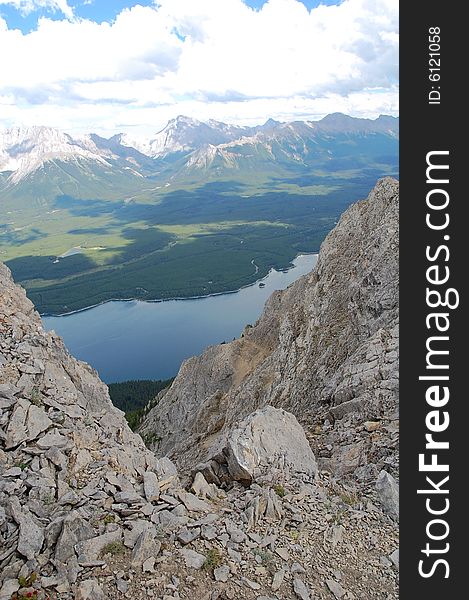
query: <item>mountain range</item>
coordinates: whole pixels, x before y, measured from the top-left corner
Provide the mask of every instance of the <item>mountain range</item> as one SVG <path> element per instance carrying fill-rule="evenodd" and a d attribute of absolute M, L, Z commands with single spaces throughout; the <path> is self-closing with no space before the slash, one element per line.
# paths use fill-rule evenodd
<path fill-rule="evenodd" d="M 92 133 L 79 138 L 74 138 L 65 132 L 49 127 L 38 126 L 25 128 L 15 127 L 0 132 L 0 171 L 5 189 L 33 177 L 39 170 L 53 167 L 86 171 L 97 169 L 109 174 L 112 170 L 123 172 L 131 179 L 152 175 L 164 159 L 182 157 L 173 167 L 172 177 L 185 170 L 214 168 L 239 169 L 248 161 L 261 160 L 265 163 L 288 163 L 306 165 L 317 157 L 318 152 L 329 152 L 321 147 L 321 142 L 339 134 L 347 136 L 383 136 L 396 139 L 398 135 L 398 119 L 390 116 L 381 116 L 375 120 L 353 118 L 336 112 L 319 121 L 298 121 L 283 123 L 269 119 L 264 125 L 253 127 L 230 125 L 213 120 L 203 122 L 183 116 L 171 119 L 165 127 L 150 138 L 133 138 L 128 134 L 119 134 L 107 139 Z"/>

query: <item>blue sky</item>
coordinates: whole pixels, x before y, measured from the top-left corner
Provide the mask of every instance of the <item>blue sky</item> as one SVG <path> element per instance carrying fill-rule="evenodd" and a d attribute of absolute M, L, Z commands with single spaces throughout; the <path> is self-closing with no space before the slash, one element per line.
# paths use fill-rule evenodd
<path fill-rule="evenodd" d="M 0 0 L 0 128 L 16 125 L 45 125 L 58 127 L 75 134 L 93 131 L 102 135 L 124 132 L 137 135 L 150 135 L 179 113 L 203 120 L 212 118 L 232 123 L 254 125 L 271 117 L 278 120 L 317 119 L 336 111 L 364 117 L 398 113 L 398 0 L 322 0 L 142 0 L 138 3 L 127 0 Z"/>
<path fill-rule="evenodd" d="M 28 7 L 28 1 L 24 0 L 23 7 L 20 0 L 3 0 L 4 5 L 0 0 L 0 16 L 4 18 L 10 28 L 19 29 L 24 33 L 32 32 L 37 26 L 38 20 L 42 16 L 54 20 L 62 20 L 65 14 L 52 3 L 48 6 L 42 7 L 38 5 L 33 7 Z M 71 0 L 68 4 L 76 17 L 101 22 L 106 21 L 111 23 L 122 10 L 136 5 L 151 6 L 156 3 L 152 0 L 85 0 L 75 1 Z M 301 0 L 302 4 L 309 10 L 316 8 L 319 4 L 328 5 L 339 4 L 341 0 Z M 261 8 L 268 0 L 243 0 L 246 5 L 257 10 Z"/>
<path fill-rule="evenodd" d="M 98 22 L 106 21 L 111 22 L 124 9 L 139 4 L 143 6 L 149 6 L 153 5 L 153 0 L 142 0 L 138 1 L 124 0 L 81 0 L 78 2 L 72 0 L 67 3 L 72 9 L 74 14 L 80 18 L 89 19 Z M 35 29 L 39 18 L 44 17 L 54 20 L 60 20 L 64 18 L 64 15 L 58 8 L 51 5 L 47 7 L 36 6 L 33 10 L 27 9 L 22 9 L 17 3 L 12 1 L 12 4 L 6 4 L 2 6 L 0 1 L 0 14 L 6 21 L 10 28 L 16 28 L 26 33 Z"/>

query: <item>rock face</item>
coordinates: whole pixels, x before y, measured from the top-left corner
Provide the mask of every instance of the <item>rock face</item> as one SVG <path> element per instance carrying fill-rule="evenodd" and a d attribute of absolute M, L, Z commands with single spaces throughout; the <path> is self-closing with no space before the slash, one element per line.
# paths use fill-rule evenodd
<path fill-rule="evenodd" d="M 156 452 L 174 459 L 182 470 L 188 471 L 197 463 L 212 464 L 212 470 L 226 445 L 227 436 L 242 418 L 267 405 L 288 410 L 304 425 L 313 442 L 322 466 L 339 475 L 353 474 L 360 479 L 374 482 L 381 468 L 397 470 L 398 340 L 398 182 L 390 178 L 380 180 L 367 199 L 350 206 L 322 245 L 316 269 L 282 292 L 275 292 L 268 301 L 263 314 L 255 326 L 246 328 L 241 338 L 230 343 L 211 347 L 203 355 L 185 361 L 170 389 L 150 412 L 141 427 L 141 433 L 159 441 L 153 446 Z"/>

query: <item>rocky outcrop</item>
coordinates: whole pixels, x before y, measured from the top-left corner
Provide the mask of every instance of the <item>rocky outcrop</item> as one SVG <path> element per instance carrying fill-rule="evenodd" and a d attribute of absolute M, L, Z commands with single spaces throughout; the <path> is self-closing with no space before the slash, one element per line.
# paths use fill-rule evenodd
<path fill-rule="evenodd" d="M 112 405 L 106 385 L 101 382 L 93 369 L 69 355 L 59 337 L 44 331 L 40 318 L 22 289 L 14 284 L 6 267 L 0 264 L 0 566 L 4 585 L 0 587 L 0 598 L 9 598 L 20 586 L 18 582 L 40 572 L 53 581 L 54 588 L 64 594 L 73 588 L 80 574 L 93 564 L 101 564 L 101 553 L 111 544 L 119 544 L 128 520 L 143 512 L 152 513 L 152 502 L 158 498 L 157 492 L 178 485 L 177 470 L 168 459 L 159 460 L 145 446 L 140 437 L 131 432 L 122 413 Z"/>
<path fill-rule="evenodd" d="M 321 467 L 341 476 L 351 474 L 364 482 L 374 482 L 381 469 L 397 470 L 398 342 L 398 182 L 390 177 L 380 181 L 367 199 L 352 205 L 323 243 L 316 268 L 284 291 L 272 294 L 256 326 L 246 328 L 241 338 L 230 343 L 211 347 L 203 355 L 185 361 L 171 388 L 150 412 L 141 427 L 142 435 L 158 440 L 153 446 L 158 454 L 171 456 L 186 473 L 200 462 L 217 474 L 229 433 L 240 420 L 259 408 L 269 405 L 291 411 L 304 426 L 320 459 Z"/>

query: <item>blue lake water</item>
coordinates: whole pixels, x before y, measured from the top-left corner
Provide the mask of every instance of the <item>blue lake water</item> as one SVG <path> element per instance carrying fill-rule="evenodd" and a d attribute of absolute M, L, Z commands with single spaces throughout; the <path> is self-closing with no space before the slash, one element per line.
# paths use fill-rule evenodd
<path fill-rule="evenodd" d="M 317 255 L 299 255 L 293 262 L 293 267 L 286 271 L 272 271 L 261 281 L 264 286 L 259 286 L 259 282 L 233 293 L 191 299 L 154 302 L 130 301 L 112 301 L 80 312 L 58 317 L 43 317 L 44 327 L 62 336 L 69 350 L 74 356 L 91 364 L 99 373 L 101 378 L 107 383 L 135 379 L 165 379 L 175 375 L 184 359 L 202 352 L 207 346 L 231 340 L 240 335 L 246 324 L 253 324 L 259 317 L 267 299 L 273 291 L 283 289 L 313 268 L 317 260 Z"/>

